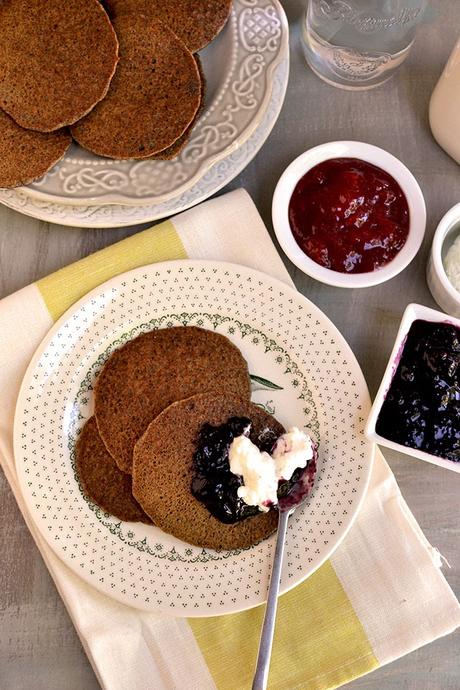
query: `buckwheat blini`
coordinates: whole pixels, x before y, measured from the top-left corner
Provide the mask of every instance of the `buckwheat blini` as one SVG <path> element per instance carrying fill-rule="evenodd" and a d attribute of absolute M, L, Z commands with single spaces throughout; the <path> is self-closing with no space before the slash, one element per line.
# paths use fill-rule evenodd
<path fill-rule="evenodd" d="M 106 447 L 120 468 L 129 474 L 132 470 L 132 457 L 134 446 L 151 421 L 170 404 L 201 392 L 211 392 L 215 394 L 231 394 L 250 399 L 250 384 L 247 364 L 240 352 L 224 335 L 194 327 L 175 327 L 152 331 L 139 336 L 114 352 L 108 360 L 97 379 L 95 389 L 95 413 L 99 432 Z"/>
<path fill-rule="evenodd" d="M 198 119 L 201 115 L 204 109 L 205 97 L 206 82 L 201 62 L 199 56 L 195 55 L 195 60 L 200 74 L 201 84 L 201 96 L 200 105 L 191 123 L 185 131 L 171 146 L 152 156 L 151 159 L 167 160 L 171 160 L 177 157 L 185 147 L 189 141 L 193 129 Z"/>
<path fill-rule="evenodd" d="M 234 549 L 247 547 L 269 536 L 276 528 L 278 520 L 278 511 L 270 510 L 231 524 L 222 522 L 212 515 L 206 507 L 192 495 L 193 461 L 199 433 L 204 424 L 216 426 L 226 423 L 230 417 L 245 417 L 252 421 L 251 437 L 256 438 L 262 431 L 271 430 L 278 436 L 284 432 L 282 425 L 272 416 L 248 400 L 226 395 L 207 395 L 195 396 L 171 405 L 155 418 L 135 447 L 133 470 L 133 493 L 136 499 L 158 527 L 184 541 L 202 547 L 217 549 Z"/>
<path fill-rule="evenodd" d="M 117 518 L 124 521 L 151 523 L 150 519 L 144 512 L 132 495 L 132 481 L 130 476 L 124 473 L 118 468 L 106 449 L 98 433 L 95 417 L 91 417 L 86 423 L 81 432 L 76 447 L 76 465 L 77 473 L 83 489 L 88 498 L 94 502 L 105 511 Z"/>
<path fill-rule="evenodd" d="M 107 14 L 98 0 L 1 0 L 0 5 L 0 107 L 24 128 L 45 132 L 57 130 L 78 120 L 90 111 L 106 94 L 117 64 L 118 54 L 118 41 Z"/>
<path fill-rule="evenodd" d="M 198 66 L 193 56 L 182 41 L 164 23 L 136 14 L 122 14 L 113 21 L 120 44 L 120 61 L 106 98 L 85 117 L 71 128 L 72 135 L 80 145 L 96 154 L 118 159 L 144 159 L 169 147 L 185 132 L 193 120 L 201 102 L 201 81 Z"/>
<path fill-rule="evenodd" d="M 110 16 L 115 17 L 127 12 L 141 13 L 163 21 L 183 40 L 191 52 L 197 52 L 203 48 L 218 35 L 227 21 L 231 11 L 232 0 L 105 0 Z"/>
<path fill-rule="evenodd" d="M 21 127 L 8 115 L 0 110 L 0 187 L 14 187 L 29 183 L 41 177 L 63 157 L 71 142 L 70 134 L 65 130 L 49 133 L 44 133 L 27 130 Z"/>

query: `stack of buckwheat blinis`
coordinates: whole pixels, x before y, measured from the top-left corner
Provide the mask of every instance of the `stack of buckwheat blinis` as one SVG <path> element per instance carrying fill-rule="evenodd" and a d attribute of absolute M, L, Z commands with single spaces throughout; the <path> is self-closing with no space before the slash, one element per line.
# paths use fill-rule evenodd
<path fill-rule="evenodd" d="M 83 427 L 76 446 L 76 471 L 83 490 L 89 499 L 120 520 L 153 523 L 162 530 L 188 543 L 217 550 L 244 548 L 264 539 L 276 529 L 278 518 L 277 510 L 248 509 L 241 512 L 241 519 L 231 522 L 222 521 L 209 510 L 209 503 L 197 499 L 192 487 L 197 478 L 196 458 L 200 440 L 213 438 L 214 448 L 201 447 L 201 463 L 213 463 L 212 454 L 216 449 L 228 453 L 228 443 L 237 433 L 238 425 L 261 451 L 270 449 L 286 430 L 275 418 L 250 400 L 251 388 L 247 364 L 238 348 L 221 334 L 190 326 L 154 330 L 140 335 L 112 353 L 99 374 L 94 389 L 94 414 Z M 241 506 L 237 493 L 241 480 L 228 472 L 216 495 Z M 310 471 L 317 469 L 314 458 L 310 465 Z"/>
<path fill-rule="evenodd" d="M 0 6 L 0 187 L 14 187 L 36 181 L 62 159 L 73 139 L 81 146 L 95 154 L 120 160 L 171 159 L 177 156 L 185 146 L 203 106 L 205 91 L 205 79 L 197 52 L 207 45 L 224 27 L 231 10 L 231 0 L 207 0 L 197 3 L 193 0 L 136 0 L 73 0 L 67 3 L 60 0 L 3 0 Z"/>

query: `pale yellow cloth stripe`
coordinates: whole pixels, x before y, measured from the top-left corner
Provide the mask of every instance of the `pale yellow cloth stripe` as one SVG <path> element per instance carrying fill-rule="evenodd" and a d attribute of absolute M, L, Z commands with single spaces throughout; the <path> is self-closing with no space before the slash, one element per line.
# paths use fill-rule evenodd
<path fill-rule="evenodd" d="M 176 259 L 183 259 L 187 258 L 183 244 L 171 221 L 166 221 L 152 228 L 121 241 L 70 265 L 38 281 L 37 285 L 53 320 L 57 320 L 69 307 L 91 290 L 118 274 L 150 263 Z"/>
<path fill-rule="evenodd" d="M 329 561 L 306 582 L 281 598 L 273 654 L 270 688 L 282 690 L 309 689 L 327 689 L 335 687 L 376 668 L 378 664 L 362 627 Z M 93 254 L 42 279 L 37 284 L 51 317 L 56 320 L 76 301 L 98 285 L 120 273 L 142 265 L 165 260 L 188 258 L 183 243 L 172 222 L 166 222 Z M 202 619 L 189 619 L 189 624 L 219 690 L 235 690 L 250 687 L 263 613 L 263 606 L 249 611 L 228 616 Z"/>
<path fill-rule="evenodd" d="M 373 670 L 379 666 L 364 631 L 329 560 L 303 584 L 295 588 L 280 598 L 269 682 L 270 690 L 329 690 Z M 219 690 L 249 689 L 251 685 L 264 609 L 259 607 L 248 611 L 221 617 L 188 620 L 215 682 Z"/>

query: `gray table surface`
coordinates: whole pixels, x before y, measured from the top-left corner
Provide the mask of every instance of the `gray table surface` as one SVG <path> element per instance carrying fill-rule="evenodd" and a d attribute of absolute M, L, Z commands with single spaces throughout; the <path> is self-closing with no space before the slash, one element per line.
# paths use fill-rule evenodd
<path fill-rule="evenodd" d="M 307 69 L 300 51 L 298 23 L 304 6 L 300 0 L 284 0 L 291 25 L 291 75 L 285 105 L 272 134 L 253 162 L 223 191 L 245 186 L 252 196 L 267 226 L 271 229 L 270 206 L 275 183 L 287 164 L 303 150 L 332 139 L 356 139 L 379 145 L 402 159 L 418 178 L 426 198 L 428 213 L 426 239 L 417 257 L 402 274 L 386 284 L 361 291 L 348 291 L 325 286 L 304 276 L 285 260 L 298 289 L 324 310 L 348 340 L 363 369 L 372 395 L 376 392 L 390 352 L 403 308 L 412 301 L 435 307 L 425 281 L 425 268 L 433 232 L 441 216 L 460 199 L 460 169 L 431 139 L 427 116 L 429 97 L 460 31 L 460 2 L 456 0 L 432 0 L 433 19 L 422 27 L 408 62 L 394 79 L 372 92 L 348 93 L 323 84 Z M 0 473 L 0 542 L 2 546 L 0 573 L 0 686 L 1 690 L 91 690 L 99 686 L 68 616 L 18 510 L 4 475 Z M 0 297 L 5 296 L 36 279 L 140 229 L 84 230 L 57 226 L 32 219 L 0 206 Z M 460 477 L 443 469 L 410 460 L 407 456 L 385 452 L 404 495 L 430 542 L 446 556 L 452 567 L 444 572 L 454 591 L 460 595 L 460 569 L 458 505 Z M 380 690 L 456 690 L 460 689 L 459 634 L 455 633 L 349 684 L 348 688 Z"/>

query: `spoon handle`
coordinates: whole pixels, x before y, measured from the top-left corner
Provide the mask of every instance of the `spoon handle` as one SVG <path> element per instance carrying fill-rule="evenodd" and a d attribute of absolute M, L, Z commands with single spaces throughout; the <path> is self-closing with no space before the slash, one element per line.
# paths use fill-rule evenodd
<path fill-rule="evenodd" d="M 264 619 L 259 646 L 258 656 L 256 669 L 252 686 L 252 690 L 265 690 L 267 686 L 276 616 L 281 572 L 288 521 L 291 511 L 280 512 L 279 517 L 276 546 L 271 575 Z"/>

